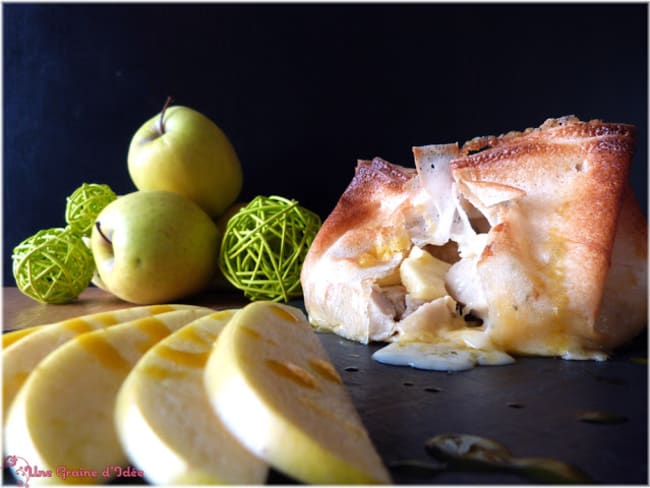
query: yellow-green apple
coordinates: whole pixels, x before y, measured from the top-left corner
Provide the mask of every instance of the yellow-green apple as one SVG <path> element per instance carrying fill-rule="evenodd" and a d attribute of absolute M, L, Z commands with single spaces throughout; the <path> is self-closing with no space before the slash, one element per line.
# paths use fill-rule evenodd
<path fill-rule="evenodd" d="M 165 303 L 182 298 L 204 289 L 216 273 L 220 233 L 215 223 L 197 204 L 182 196 L 168 191 L 136 191 L 119 198 L 103 209 L 98 216 L 91 235 L 91 246 L 102 287 L 123 300 L 137 304 Z"/>
<path fill-rule="evenodd" d="M 241 209 L 246 206 L 247 202 L 236 202 L 226 209 L 224 213 L 216 220 L 216 224 L 222 236 L 225 232 L 229 220 Z M 219 267 L 218 267 L 215 273 L 215 275 L 209 288 L 218 291 L 237 291 L 233 284 L 228 281 Z"/>
<path fill-rule="evenodd" d="M 182 106 L 167 106 L 171 100 L 168 98 L 163 110 L 142 125 L 133 136 L 128 153 L 128 169 L 135 186 L 141 190 L 165 190 L 178 193 L 192 200 L 213 218 L 222 214 L 228 206 L 233 203 L 241 191 L 243 179 L 241 165 L 234 147 L 221 129 L 207 117 L 195 110 Z"/>

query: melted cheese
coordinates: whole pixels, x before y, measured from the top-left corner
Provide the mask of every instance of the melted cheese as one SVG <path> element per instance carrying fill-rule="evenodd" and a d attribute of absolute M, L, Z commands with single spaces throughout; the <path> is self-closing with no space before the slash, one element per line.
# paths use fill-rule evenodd
<path fill-rule="evenodd" d="M 412 366 L 416 368 L 445 371 L 456 371 L 468 369 L 478 365 L 510 364 L 515 360 L 490 341 L 489 327 L 478 327 L 465 321 L 459 311 L 483 318 L 487 317 L 488 305 L 478 278 L 477 263 L 487 243 L 487 233 L 477 234 L 471 226 L 467 208 L 474 210 L 468 203 L 461 201 L 449 169 L 449 163 L 459 149 L 455 145 L 421 147 L 414 149 L 416 166 L 420 180 L 430 199 L 425 202 L 427 206 L 433 204 L 435 225 L 425 226 L 429 232 L 416 233 L 420 239 L 413 239 L 414 246 L 399 267 L 399 278 L 404 289 L 405 311 L 397 320 L 392 343 L 376 352 L 372 357 L 381 363 Z M 460 260 L 453 265 L 440 260 L 418 247 L 426 244 L 443 246 L 451 240 L 457 243 Z M 423 211 L 425 217 L 429 212 Z"/>
<path fill-rule="evenodd" d="M 373 353 L 373 359 L 381 363 L 402 366 L 409 366 L 419 369 L 442 371 L 461 371 L 470 369 L 477 365 L 504 365 L 513 363 L 514 359 L 507 354 L 496 349 L 477 349 L 454 342 L 439 342 L 435 343 L 415 342 L 394 342 Z"/>
<path fill-rule="evenodd" d="M 392 343 L 373 353 L 373 359 L 381 363 L 437 371 L 463 371 L 479 365 L 505 365 L 514 363 L 514 358 L 506 352 L 518 341 L 522 341 L 525 334 L 534 335 L 534 331 L 527 327 L 519 327 L 514 318 L 517 312 L 506 306 L 498 307 L 509 310 L 508 330 L 513 336 L 510 341 L 504 341 L 501 329 L 491 327 L 486 318 L 484 325 L 468 322 L 459 313 L 458 301 L 446 294 L 422 303 L 415 300 L 417 306 L 397 323 L 395 335 Z M 546 327 L 535 348 L 540 355 L 556 355 L 555 351 L 564 349 L 563 359 L 587 360 L 607 360 L 607 354 L 601 351 L 557 343 L 566 339 L 563 326 Z M 420 251 L 416 251 L 414 256 L 408 263 L 414 276 L 421 280 L 404 287 L 409 293 L 426 287 L 426 280 L 436 283 L 440 278 L 440 269 L 434 274 L 426 275 L 428 258 L 421 259 Z M 472 314 L 481 317 L 487 317 L 487 307 L 482 296 L 470 303 Z M 475 294 L 481 287 L 467 285 L 459 288 L 462 296 L 468 297 L 467 289 L 473 289 Z M 454 270 L 463 270 L 455 265 L 447 275 L 447 282 L 454 282 L 448 277 Z M 467 283 L 477 283 L 475 275 L 469 274 Z M 466 267 L 473 264 L 475 260 L 465 259 Z M 405 298 L 408 304 L 414 300 L 408 293 Z M 503 310 L 499 318 L 504 319 Z"/>
<path fill-rule="evenodd" d="M 413 247 L 399 267 L 400 277 L 405 292 L 406 312 L 397 323 L 396 334 L 392 339 L 392 343 L 377 351 L 372 358 L 381 363 L 439 371 L 459 371 L 472 368 L 477 365 L 503 365 L 513 363 L 514 359 L 491 341 L 489 326 L 477 327 L 476 322 L 468 323 L 460 313 L 460 309 L 477 317 L 486 317 L 488 307 L 477 276 L 476 264 L 487 242 L 486 234 L 475 234 L 465 239 L 460 251 L 461 259 L 453 265 L 440 260 L 417 246 Z M 459 307 L 457 300 L 462 301 L 463 307 Z"/>

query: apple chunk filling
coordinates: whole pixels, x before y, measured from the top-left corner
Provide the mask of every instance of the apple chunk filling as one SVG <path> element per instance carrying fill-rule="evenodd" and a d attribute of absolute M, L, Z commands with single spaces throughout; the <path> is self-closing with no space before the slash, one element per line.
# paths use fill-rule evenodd
<path fill-rule="evenodd" d="M 378 350 L 372 357 L 379 362 L 396 365 L 406 365 L 423 369 L 455 371 L 471 368 L 478 364 L 485 365 L 509 364 L 514 361 L 512 357 L 494 347 L 482 319 L 487 316 L 487 304 L 478 280 L 476 265 L 487 241 L 487 234 L 476 234 L 456 257 L 448 253 L 450 246 L 428 246 L 424 249 L 414 245 L 397 268 L 400 282 L 379 288 L 374 302 L 383 303 L 385 311 L 392 310 L 396 324 L 395 331 L 390 344 Z M 447 261 L 435 256 L 446 254 Z"/>
<path fill-rule="evenodd" d="M 404 252 L 404 258 L 395 264 L 393 269 L 380 279 L 375 280 L 374 302 L 397 322 L 402 322 L 423 306 L 444 298 L 445 305 L 441 310 L 450 308 L 451 318 L 462 318 L 460 324 L 470 327 L 481 326 L 487 313 L 487 303 L 477 275 L 477 263 L 487 243 L 490 225 L 481 212 L 464 201 L 471 225 L 461 246 L 452 239 L 441 245 L 425 244 L 421 246 L 414 244 Z M 430 316 L 422 327 L 430 328 L 436 326 L 430 322 L 434 320 Z M 448 321 L 447 314 L 438 315 L 435 321 Z M 402 327 L 395 330 L 401 335 Z"/>
<path fill-rule="evenodd" d="M 415 299 L 424 302 L 431 301 L 447 294 L 444 278 L 451 265 L 435 257 L 415 245 L 411 250 L 409 256 L 403 260 L 399 268 L 401 280 L 405 287 L 408 294 Z"/>

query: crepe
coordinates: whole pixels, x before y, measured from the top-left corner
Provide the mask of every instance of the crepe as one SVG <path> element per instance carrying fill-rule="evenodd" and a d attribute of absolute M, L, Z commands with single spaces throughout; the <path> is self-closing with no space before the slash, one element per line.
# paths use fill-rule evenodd
<path fill-rule="evenodd" d="M 490 363 L 489 354 L 499 353 L 503 363 L 509 354 L 559 356 L 569 359 L 606 359 L 608 352 L 633 338 L 647 325 L 647 223 L 627 181 L 635 143 L 634 126 L 593 121 L 585 122 L 571 116 L 547 120 L 538 128 L 496 136 L 476 138 L 462 145 L 450 144 L 413 147 L 415 169 L 390 163 L 380 158 L 359 161 L 353 179 L 315 238 L 304 263 L 301 277 L 306 309 L 312 324 L 361 343 L 379 341 L 436 345 L 435 355 L 468 352 L 475 362 Z"/>

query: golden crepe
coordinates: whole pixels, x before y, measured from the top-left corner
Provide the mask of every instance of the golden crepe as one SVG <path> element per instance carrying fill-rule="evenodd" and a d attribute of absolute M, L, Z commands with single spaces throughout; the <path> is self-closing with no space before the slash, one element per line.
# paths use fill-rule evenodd
<path fill-rule="evenodd" d="M 313 324 L 358 342 L 384 341 L 393 343 L 375 354 L 376 360 L 431 369 L 464 369 L 477 364 L 501 364 L 513 361 L 510 354 L 557 356 L 569 359 L 606 359 L 608 352 L 635 337 L 647 324 L 647 222 L 628 184 L 628 172 L 635 145 L 635 127 L 593 120 L 586 123 L 571 116 L 547 120 L 540 128 L 474 139 L 459 147 L 456 143 L 413 148 L 415 170 L 377 159 L 358 162 L 356 174 L 312 244 L 304 264 L 301 277 L 306 309 Z"/>

